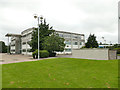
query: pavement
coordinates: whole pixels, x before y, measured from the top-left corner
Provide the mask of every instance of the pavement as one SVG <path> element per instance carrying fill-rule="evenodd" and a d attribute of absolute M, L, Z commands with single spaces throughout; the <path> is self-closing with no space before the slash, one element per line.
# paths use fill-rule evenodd
<path fill-rule="evenodd" d="M 31 56 L 18 54 L 12 54 L 12 55 L 5 53 L 0 53 L 0 64 L 4 64 L 13 63 L 25 62 L 30 61 L 37 61 L 39 60 L 37 59 L 33 59 L 33 57 Z M 38 59 L 41 60 L 53 58 L 57 58 L 55 57 L 51 57 L 47 58 L 44 58 Z"/>
<path fill-rule="evenodd" d="M 117 59 L 120 59 L 120 56 L 117 56 Z"/>
<path fill-rule="evenodd" d="M 15 54 L 13 55 L 12 53 L 12 55 L 5 53 L 0 53 L 0 64 L 4 64 L 13 63 L 25 62 L 30 61 L 39 61 L 37 60 L 39 59 L 33 59 L 33 57 L 31 56 L 19 54 Z M 65 57 L 68 58 L 66 57 L 72 58 L 72 55 L 59 55 L 55 57 L 41 58 L 39 60 L 40 60 L 48 59 L 61 57 Z M 117 59 L 120 59 L 120 56 L 117 56 Z"/>

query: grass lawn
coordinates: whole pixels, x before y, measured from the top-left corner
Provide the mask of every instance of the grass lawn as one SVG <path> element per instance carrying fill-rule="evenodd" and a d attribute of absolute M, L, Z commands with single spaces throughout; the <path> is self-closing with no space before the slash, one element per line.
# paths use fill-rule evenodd
<path fill-rule="evenodd" d="M 118 60 L 91 60 L 67 58 L 56 58 L 52 59 L 49 59 L 38 61 L 24 62 L 20 63 L 8 64 L 4 64 L 2 67 L 2 84 L 3 88 L 118 88 Z"/>

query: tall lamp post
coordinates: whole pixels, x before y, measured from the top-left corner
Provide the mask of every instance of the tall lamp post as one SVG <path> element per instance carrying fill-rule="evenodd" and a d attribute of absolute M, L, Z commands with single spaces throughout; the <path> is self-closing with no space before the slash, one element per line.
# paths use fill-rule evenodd
<path fill-rule="evenodd" d="M 106 45 L 106 41 L 103 36 L 102 38 L 105 43 L 104 44 Z M 104 47 L 106 48 L 106 46 Z"/>
<path fill-rule="evenodd" d="M 39 56 L 39 45 L 40 47 L 39 40 L 39 21 L 41 18 L 41 23 L 43 18 L 42 16 L 37 16 L 35 13 L 34 18 L 36 19 L 37 17 L 38 21 L 38 61 L 40 57 Z"/>

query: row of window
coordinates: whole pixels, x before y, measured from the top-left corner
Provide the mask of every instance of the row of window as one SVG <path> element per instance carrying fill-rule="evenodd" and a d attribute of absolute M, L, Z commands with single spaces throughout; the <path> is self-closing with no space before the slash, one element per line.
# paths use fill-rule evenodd
<path fill-rule="evenodd" d="M 22 52 L 26 52 L 26 49 L 22 49 Z M 12 52 L 15 52 L 15 49 L 11 49 Z M 30 49 L 27 49 L 27 52 L 30 52 Z"/>
<path fill-rule="evenodd" d="M 22 52 L 26 52 L 26 49 L 23 49 Z M 27 52 L 30 52 L 30 49 L 27 49 Z"/>
<path fill-rule="evenodd" d="M 15 44 L 11 44 L 11 46 L 15 46 Z"/>
<path fill-rule="evenodd" d="M 84 39 L 84 36 L 82 36 L 78 35 L 80 36 L 68 34 L 63 34 L 59 33 L 60 38 L 61 37 L 67 38 L 71 38 L 71 37 L 76 39 L 80 38 L 78 39 Z"/>
<path fill-rule="evenodd" d="M 66 48 L 65 51 L 66 52 L 71 52 L 71 49 L 70 48 Z"/>
<path fill-rule="evenodd" d="M 26 44 L 26 42 L 22 42 L 23 45 Z M 27 41 L 27 45 L 28 44 L 31 42 L 29 41 Z"/>
<path fill-rule="evenodd" d="M 77 44 L 82 45 L 82 42 L 78 43 L 79 42 L 73 42 L 73 45 L 79 45 Z M 71 45 L 71 42 L 69 41 L 65 41 L 66 46 L 67 45 Z"/>
<path fill-rule="evenodd" d="M 65 41 L 66 46 L 67 45 L 71 45 L 71 41 Z M 80 42 L 80 44 L 77 42 L 73 42 L 73 45 L 79 45 L 77 44 L 82 45 L 82 42 Z M 26 42 L 21 43 L 24 45 L 25 43 L 26 45 Z M 27 43 L 28 44 L 29 44 L 29 40 Z"/>
<path fill-rule="evenodd" d="M 15 49 L 9 51 L 14 52 L 15 52 Z"/>

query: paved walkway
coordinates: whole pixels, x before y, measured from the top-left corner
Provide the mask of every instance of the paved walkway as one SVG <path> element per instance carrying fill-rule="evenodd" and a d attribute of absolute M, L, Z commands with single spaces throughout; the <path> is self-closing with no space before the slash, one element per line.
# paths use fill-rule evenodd
<path fill-rule="evenodd" d="M 117 59 L 120 59 L 120 56 L 117 56 Z"/>
<path fill-rule="evenodd" d="M 19 54 L 13 55 L 8 54 L 4 53 L 6 54 L 0 53 L 0 64 L 4 64 L 13 63 L 23 62 L 30 61 L 37 61 L 37 59 L 33 59 L 32 56 L 24 55 Z M 55 58 L 57 57 L 55 57 L 51 57 L 49 58 L 46 59 Z M 43 60 L 47 58 L 42 58 L 39 60 Z"/>
<path fill-rule="evenodd" d="M 32 56 L 24 55 L 19 54 L 15 55 L 6 54 L 5 52 L 5 54 L 1 53 L 0 54 L 0 64 L 4 64 L 13 63 L 23 62 L 30 61 L 37 61 L 37 59 L 33 59 Z M 39 59 L 41 60 L 53 58 L 62 57 L 67 57 L 72 58 L 72 55 L 59 55 L 56 57 L 42 58 Z M 118 56 L 117 59 L 120 59 L 120 56 Z"/>

